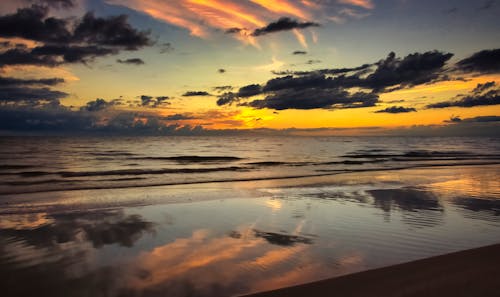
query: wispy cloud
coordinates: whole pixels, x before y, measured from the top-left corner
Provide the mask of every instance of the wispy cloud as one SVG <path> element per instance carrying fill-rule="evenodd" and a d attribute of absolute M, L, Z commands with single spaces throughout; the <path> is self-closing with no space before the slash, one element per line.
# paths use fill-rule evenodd
<path fill-rule="evenodd" d="M 277 19 L 285 17 L 295 19 L 301 22 L 308 22 L 312 20 L 320 22 L 330 20 L 340 11 L 349 10 L 348 14 L 344 13 L 343 18 L 359 18 L 367 15 L 367 11 L 374 8 L 373 2 L 369 0 L 310 1 L 300 0 L 277 0 L 273 1 L 261 0 L 171 0 L 167 1 L 159 0 L 106 0 L 110 4 L 121 5 L 147 14 L 159 20 L 175 26 L 187 29 L 191 35 L 207 39 L 215 31 L 225 31 L 232 28 L 241 28 L 232 36 L 246 43 L 258 46 L 254 36 L 248 33 L 264 27 Z M 293 31 L 299 42 L 305 47 L 306 38 L 301 32 Z M 327 11 L 332 11 L 329 16 Z"/>

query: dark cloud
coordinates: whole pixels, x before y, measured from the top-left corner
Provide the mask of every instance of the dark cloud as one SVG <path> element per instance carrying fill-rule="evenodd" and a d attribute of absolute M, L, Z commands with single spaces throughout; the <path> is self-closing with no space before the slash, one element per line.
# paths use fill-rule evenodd
<path fill-rule="evenodd" d="M 256 84 L 252 84 L 240 88 L 237 94 L 238 97 L 242 97 L 244 98 L 253 96 L 262 93 L 262 88 L 260 85 Z"/>
<path fill-rule="evenodd" d="M 291 54 L 296 55 L 305 55 L 308 53 L 305 51 L 298 50 L 296 51 L 295 51 Z"/>
<path fill-rule="evenodd" d="M 472 93 L 477 94 L 479 94 L 489 89 L 494 87 L 496 84 L 496 82 L 495 81 L 491 81 L 483 84 L 479 83 L 472 91 Z"/>
<path fill-rule="evenodd" d="M 221 106 L 226 105 L 230 105 L 234 103 L 235 102 L 239 102 L 240 100 L 236 93 L 230 92 L 226 92 L 219 96 L 218 95 L 217 105 Z"/>
<path fill-rule="evenodd" d="M 171 43 L 167 42 L 168 43 L 163 43 L 159 45 L 160 49 L 160 53 L 162 54 L 169 53 L 173 51 L 174 51 L 174 49 Z"/>
<path fill-rule="evenodd" d="M 131 58 L 129 59 L 124 60 L 120 59 L 117 59 L 117 62 L 122 64 L 137 65 L 142 65 L 146 63 L 141 59 L 139 58 Z"/>
<path fill-rule="evenodd" d="M 144 135 L 196 135 L 204 133 L 203 127 L 197 126 L 191 126 L 187 125 L 183 126 L 176 124 L 169 125 L 165 123 L 163 117 L 152 113 L 143 113 L 119 111 L 109 114 L 104 114 L 92 111 L 102 110 L 105 105 L 102 100 L 96 99 L 93 104 L 90 111 L 85 107 L 76 111 L 64 107 L 58 104 L 47 104 L 39 106 L 3 106 L 0 110 L 0 127 L 3 132 L 8 131 L 12 133 L 19 133 L 23 132 L 49 134 L 98 134 Z M 113 101 L 106 103 L 113 104 Z"/>
<path fill-rule="evenodd" d="M 469 72 L 492 73 L 500 73 L 500 49 L 494 49 L 490 50 L 485 50 L 475 53 L 469 57 L 461 60 L 456 64 L 456 69 L 463 72 Z"/>
<path fill-rule="evenodd" d="M 14 49 L 10 49 L 6 51 L 0 53 L 0 67 L 7 65 L 28 65 L 43 66 L 47 66 L 51 67 L 59 65 L 61 63 L 59 57 L 55 56 L 49 56 L 32 54 L 31 50 L 21 49 L 16 48 Z"/>
<path fill-rule="evenodd" d="M 217 104 L 221 105 L 237 103 L 243 105 L 251 106 L 255 108 L 267 108 L 280 110 L 289 108 L 294 109 L 305 109 L 324 108 L 328 109 L 343 108 L 353 108 L 373 106 L 378 102 L 380 93 L 393 91 L 400 88 L 410 87 L 434 81 L 440 78 L 445 64 L 454 54 L 448 53 L 443 53 L 436 51 L 411 54 L 399 59 L 392 51 L 386 58 L 372 64 L 365 64 L 357 67 L 324 69 L 312 71 L 298 72 L 274 72 L 277 74 L 286 76 L 270 79 L 263 85 L 251 85 L 241 88 L 238 93 L 228 92 L 219 96 Z M 240 103 L 243 99 L 260 94 L 266 95 L 264 99 Z M 354 88 L 357 92 L 347 91 Z M 368 92 L 358 90 L 368 90 Z"/>
<path fill-rule="evenodd" d="M 93 13 L 89 11 L 83 18 L 75 28 L 72 40 L 75 42 L 85 42 L 91 44 L 103 45 L 107 46 L 122 47 L 128 50 L 135 50 L 148 45 L 152 45 L 152 42 L 149 37 L 150 32 L 146 31 L 139 31 L 131 26 L 128 22 L 128 18 L 126 15 L 112 16 L 104 18 L 95 17 Z"/>
<path fill-rule="evenodd" d="M 300 22 L 296 20 L 287 17 L 283 17 L 275 22 L 269 23 L 267 26 L 260 28 L 254 30 L 251 35 L 254 36 L 259 36 L 282 31 L 297 29 L 301 29 L 309 27 L 316 27 L 321 26 L 317 23 L 311 22 Z"/>
<path fill-rule="evenodd" d="M 151 107 L 153 108 L 171 104 L 169 103 L 171 102 L 165 102 L 171 98 L 168 96 L 157 96 L 155 97 L 147 95 L 142 95 L 138 97 L 141 101 L 139 106 L 147 107 Z"/>
<path fill-rule="evenodd" d="M 7 77 L 1 77 L 0 75 L 0 87 L 7 86 L 12 86 L 33 85 L 42 85 L 53 86 L 64 82 L 64 79 L 60 78 L 35 79 L 23 79 Z"/>
<path fill-rule="evenodd" d="M 352 68 L 342 68 L 322 69 L 310 71 L 293 71 L 289 70 L 283 71 L 272 71 L 273 74 L 278 75 L 288 75 L 301 76 L 305 76 L 313 74 L 336 75 L 352 72 L 365 70 L 374 65 L 372 64 L 365 64 L 360 66 Z"/>
<path fill-rule="evenodd" d="M 166 101 L 170 99 L 170 97 L 168 96 L 159 96 L 155 97 L 156 101 L 154 102 L 153 107 L 157 107 L 166 105 L 170 105 L 171 103 Z"/>
<path fill-rule="evenodd" d="M 111 102 L 107 102 L 106 100 L 99 98 L 95 99 L 97 100 L 86 102 L 88 103 L 84 106 L 80 108 L 80 110 L 85 111 L 91 112 L 95 112 L 99 111 L 104 110 L 113 105 L 115 105 Z"/>
<path fill-rule="evenodd" d="M 392 114 L 401 113 L 416 112 L 416 109 L 414 108 L 398 106 L 391 106 L 393 107 L 384 108 L 386 109 L 376 111 L 376 113 L 394 113 Z"/>
<path fill-rule="evenodd" d="M 182 96 L 186 97 L 203 96 L 211 96 L 211 94 L 205 91 L 186 91 Z"/>
<path fill-rule="evenodd" d="M 15 37 L 44 42 L 57 42 L 61 43 L 70 42 L 72 38 L 72 34 L 68 29 L 69 24 L 67 20 L 59 19 L 52 17 L 47 17 L 48 11 L 48 6 L 32 5 L 31 7 L 18 9 L 16 13 L 0 16 L 0 37 L 4 37 L 8 38 Z"/>
<path fill-rule="evenodd" d="M 244 29 L 234 27 L 232 28 L 230 28 L 225 31 L 226 34 L 233 34 L 241 32 Z"/>
<path fill-rule="evenodd" d="M 93 126 L 94 119 L 86 114 L 79 112 L 75 112 L 57 105 L 46 105 L 48 106 L 36 107 L 10 107 L 12 106 L 0 108 L 0 126 L 3 131 L 24 132 L 35 132 L 54 131 L 71 133 L 83 130 Z"/>
<path fill-rule="evenodd" d="M 153 102 L 153 97 L 151 96 L 145 95 L 141 95 L 140 98 L 142 107 L 143 106 L 147 106 L 151 103 Z"/>
<path fill-rule="evenodd" d="M 391 52 L 386 59 L 382 60 L 375 64 L 377 67 L 373 73 L 369 75 L 364 79 L 360 79 L 358 85 L 362 87 L 368 87 L 375 91 L 379 91 L 391 86 L 400 85 L 404 87 L 409 87 L 430 82 L 437 79 L 444 65 L 454 55 L 450 53 L 444 53 L 436 51 L 411 54 L 403 58 L 397 58 L 394 52 Z"/>
<path fill-rule="evenodd" d="M 378 95 L 371 93 L 357 92 L 353 94 L 341 89 L 305 88 L 307 89 L 288 89 L 279 91 L 265 97 L 265 99 L 252 101 L 247 104 L 250 106 L 259 109 L 265 108 L 278 110 L 293 109 L 315 109 L 319 108 L 328 109 L 335 109 L 354 108 L 374 106 L 378 101 Z"/>
<path fill-rule="evenodd" d="M 167 121 L 172 121 L 187 120 L 194 119 L 196 118 L 191 115 L 187 114 L 175 114 L 164 117 L 163 119 Z"/>
<path fill-rule="evenodd" d="M 436 108 L 459 107 L 470 107 L 479 106 L 496 105 L 500 104 L 500 88 L 496 87 L 496 83 L 492 82 L 488 82 L 483 84 L 478 84 L 475 89 L 468 94 L 464 95 L 459 95 L 455 100 L 445 101 L 427 105 L 427 108 Z"/>
<path fill-rule="evenodd" d="M 443 11 L 444 14 L 454 14 L 458 12 L 458 8 L 454 7 Z"/>
<path fill-rule="evenodd" d="M 240 102 L 242 98 L 246 98 L 254 96 L 262 93 L 262 86 L 261 86 L 257 84 L 252 84 L 242 87 L 241 87 L 237 93 L 229 92 L 224 93 L 218 96 L 217 105 L 221 106 L 224 105 L 230 105 L 237 102 Z"/>
<path fill-rule="evenodd" d="M 118 50 L 111 48 L 89 45 L 91 46 L 78 46 L 56 45 L 46 45 L 44 46 L 36 47 L 31 50 L 30 55 L 38 57 L 57 57 L 63 60 L 58 60 L 58 64 L 67 63 L 87 63 L 93 61 L 94 58 L 99 57 L 105 56 L 118 53 Z"/>
<path fill-rule="evenodd" d="M 0 37 L 9 38 L 21 38 L 45 43 L 32 49 L 24 47 L 11 48 L 0 53 L 0 67 L 4 65 L 31 65 L 56 66 L 63 63 L 75 63 L 79 62 L 86 63 L 97 57 L 105 56 L 118 53 L 122 50 L 135 50 L 153 44 L 148 31 L 140 31 L 134 28 L 128 23 L 127 16 L 123 15 L 106 17 L 106 18 L 95 17 L 93 13 L 87 13 L 83 18 L 72 21 L 68 19 L 61 19 L 54 17 L 48 17 L 48 6 L 32 5 L 31 7 L 18 9 L 16 13 L 0 16 Z"/>
<path fill-rule="evenodd" d="M 229 90 L 232 90 L 233 88 L 232 86 L 228 85 L 224 86 L 217 86 L 212 88 L 213 90 L 217 92 L 221 92 Z"/>
<path fill-rule="evenodd" d="M 69 95 L 64 92 L 48 89 L 50 88 L 35 88 L 20 86 L 11 86 L 9 87 L 0 87 L 0 104 L 9 102 L 18 104 L 21 103 L 31 105 L 36 105 L 40 102 L 51 101 L 57 101 Z"/>
<path fill-rule="evenodd" d="M 45 5 L 50 7 L 59 8 L 70 8 L 75 6 L 75 4 L 74 0 L 24 0 L 25 2 L 38 4 L 41 5 Z"/>
<path fill-rule="evenodd" d="M 450 123 L 485 123 L 496 122 L 500 122 L 500 116 L 481 116 L 470 118 L 461 119 L 459 116 L 451 116 L 449 120 L 445 120 L 445 122 Z"/>
<path fill-rule="evenodd" d="M 311 59 L 312 60 L 309 60 L 305 63 L 309 65 L 321 63 L 323 61 L 319 60 L 315 60 Z"/>
<path fill-rule="evenodd" d="M 468 122 L 479 123 L 496 122 L 500 122 L 500 116 L 477 116 L 479 117 L 467 118 L 460 121 L 463 122 Z"/>
<path fill-rule="evenodd" d="M 226 70 L 222 68 L 220 68 L 219 70 L 218 68 L 218 73 L 222 74 L 227 72 L 226 71 Z"/>
<path fill-rule="evenodd" d="M 495 0 L 486 0 L 488 1 L 484 1 L 483 5 L 478 9 L 482 10 L 487 10 L 492 8 L 495 4 Z"/>
<path fill-rule="evenodd" d="M 169 99 L 171 98 L 168 96 L 157 96 L 156 99 L 157 101 L 162 102 Z"/>

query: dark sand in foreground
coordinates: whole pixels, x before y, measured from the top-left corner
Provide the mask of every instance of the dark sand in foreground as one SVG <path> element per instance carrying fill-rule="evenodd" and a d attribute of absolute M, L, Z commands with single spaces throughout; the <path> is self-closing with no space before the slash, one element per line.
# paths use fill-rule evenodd
<path fill-rule="evenodd" d="M 482 296 L 480 297 L 500 296 L 500 244 L 496 245 L 449 254 L 397 265 L 358 273 L 312 283 L 246 296 L 250 297 L 275 297 L 282 296 L 286 297 L 303 296 L 340 296 L 344 297 L 357 296 L 381 296 L 385 297 L 414 296 L 465 297 Z"/>

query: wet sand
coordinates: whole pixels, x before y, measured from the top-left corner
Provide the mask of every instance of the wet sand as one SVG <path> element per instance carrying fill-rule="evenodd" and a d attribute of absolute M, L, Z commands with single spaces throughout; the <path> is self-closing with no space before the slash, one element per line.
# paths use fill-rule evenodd
<path fill-rule="evenodd" d="M 500 295 L 500 244 L 468 250 L 378 269 L 353 274 L 302 285 L 285 288 L 246 296 L 251 297 L 338 296 L 346 297 L 363 296 L 406 297 L 436 296 L 443 297 L 478 296 L 487 297 Z"/>

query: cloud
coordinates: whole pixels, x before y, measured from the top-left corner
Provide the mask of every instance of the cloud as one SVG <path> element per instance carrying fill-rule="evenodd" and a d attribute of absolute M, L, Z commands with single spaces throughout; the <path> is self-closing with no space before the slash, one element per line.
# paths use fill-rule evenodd
<path fill-rule="evenodd" d="M 267 26 L 260 28 L 255 29 L 251 34 L 253 36 L 260 36 L 265 35 L 270 33 L 274 33 L 282 31 L 286 31 L 296 29 L 302 29 L 310 27 L 319 27 L 320 25 L 314 22 L 301 22 L 287 17 L 283 17 L 278 20 L 274 22 L 269 23 Z"/>
<path fill-rule="evenodd" d="M 430 51 L 430 52 L 410 54 L 403 58 L 396 58 L 395 53 L 391 52 L 386 59 L 382 60 L 375 64 L 377 67 L 375 71 L 364 79 L 360 79 L 359 86 L 363 86 L 371 88 L 378 91 L 391 86 L 400 85 L 405 87 L 417 85 L 430 82 L 438 78 L 440 72 L 445 64 L 454 54 L 448 53 L 444 53 L 437 51 Z"/>
<path fill-rule="evenodd" d="M 339 0 L 340 3 L 347 4 L 360 7 L 367 9 L 373 9 L 374 7 L 374 5 L 372 1 L 370 0 Z"/>
<path fill-rule="evenodd" d="M 496 84 L 496 82 L 495 81 L 491 81 L 483 84 L 479 83 L 472 91 L 472 93 L 477 94 L 479 94 L 489 89 L 494 87 Z"/>
<path fill-rule="evenodd" d="M 64 63 L 89 62 L 94 58 L 118 53 L 122 50 L 136 50 L 153 44 L 148 31 L 140 31 L 134 28 L 128 23 L 127 16 L 123 15 L 106 17 L 95 17 L 93 13 L 89 12 L 80 19 L 60 19 L 56 17 L 48 17 L 48 6 L 32 5 L 31 7 L 18 9 L 16 13 L 0 16 L 0 37 L 9 38 L 20 38 L 42 43 L 33 48 L 12 48 L 0 53 L 0 67 L 7 65 L 29 65 L 56 66 Z"/>
<path fill-rule="evenodd" d="M 0 87 L 0 105 L 7 103 L 37 105 L 41 102 L 53 101 L 56 102 L 69 95 L 67 93 L 46 88 L 36 88 L 21 86 L 9 86 L 5 87 Z"/>
<path fill-rule="evenodd" d="M 73 0 L 24 0 L 24 1 L 33 3 L 41 5 L 44 5 L 55 8 L 68 8 L 75 7 L 75 1 Z"/>
<path fill-rule="evenodd" d="M 95 99 L 97 100 L 87 102 L 85 106 L 84 106 L 79 109 L 83 111 L 94 112 L 101 111 L 106 109 L 109 107 L 114 105 L 114 102 L 107 102 L 106 100 L 99 98 Z"/>
<path fill-rule="evenodd" d="M 460 121 L 463 122 L 468 122 L 479 123 L 496 122 L 500 122 L 500 116 L 477 116 L 479 117 L 467 118 Z"/>
<path fill-rule="evenodd" d="M 288 75 L 268 80 L 265 84 L 261 85 L 256 84 L 243 87 L 237 93 L 229 92 L 223 94 L 218 97 L 217 104 L 222 105 L 237 103 L 241 105 L 250 106 L 256 108 L 267 108 L 280 110 L 287 109 L 306 109 L 323 108 L 327 109 L 368 107 L 373 106 L 378 102 L 380 93 L 389 92 L 399 89 L 432 82 L 440 78 L 446 63 L 454 54 L 435 51 L 430 51 L 423 53 L 414 53 L 399 59 L 392 51 L 386 58 L 374 63 L 348 68 L 337 68 L 298 72 L 274 72 L 275 74 Z M 246 98 L 260 94 L 265 95 L 264 99 L 256 100 L 249 102 L 241 102 Z"/>
<path fill-rule="evenodd" d="M 352 94 L 344 90 L 338 89 L 304 88 L 306 89 L 287 89 L 279 91 L 265 97 L 265 99 L 252 101 L 247 104 L 250 106 L 259 109 L 265 108 L 279 110 L 292 109 L 314 109 L 318 108 L 329 109 L 335 109 L 354 108 L 374 106 L 378 101 L 378 95 L 371 93 L 357 92 Z"/>
<path fill-rule="evenodd" d="M 261 86 L 257 84 L 252 84 L 240 88 L 237 93 L 229 92 L 224 93 L 218 96 L 217 105 L 221 106 L 224 105 L 230 105 L 236 102 L 239 102 L 242 98 L 246 98 L 254 96 L 262 93 L 262 86 Z"/>
<path fill-rule="evenodd" d="M 483 5 L 478 9 L 482 10 L 487 10 L 492 8 L 495 4 L 495 0 L 486 0 L 487 1 L 484 1 Z"/>
<path fill-rule="evenodd" d="M 172 121 L 189 120 L 197 118 L 189 114 L 172 114 L 174 115 L 169 115 L 163 118 L 164 120 L 168 121 Z"/>
<path fill-rule="evenodd" d="M 500 49 L 492 49 L 490 50 L 483 50 L 457 62 L 456 67 L 457 71 L 468 72 L 493 73 L 500 73 Z"/>
<path fill-rule="evenodd" d="M 160 47 L 160 53 L 162 54 L 169 53 L 173 51 L 174 51 L 174 49 L 171 43 L 167 42 L 168 43 L 163 43 L 159 45 Z"/>
<path fill-rule="evenodd" d="M 126 15 L 110 16 L 105 18 L 95 17 L 92 12 L 88 12 L 77 25 L 74 31 L 72 39 L 75 42 L 84 42 L 90 44 L 94 44 L 117 47 L 122 47 L 128 50 L 135 50 L 148 45 L 152 45 L 151 39 L 149 38 L 150 32 L 146 31 L 139 31 L 131 26 L 128 22 L 128 18 Z"/>
<path fill-rule="evenodd" d="M 123 111 L 115 110 L 114 112 L 105 114 L 95 111 L 100 111 L 113 104 L 113 101 L 107 102 L 102 99 L 96 99 L 80 109 L 76 111 L 62 106 L 58 103 L 35 106 L 5 106 L 0 109 L 0 126 L 3 132 L 7 131 L 12 133 L 29 132 L 31 133 L 54 134 L 105 134 L 138 135 L 196 135 L 204 133 L 204 129 L 200 126 L 196 126 L 172 124 L 170 125 L 166 123 L 162 116 L 151 113 L 144 113 Z"/>
<path fill-rule="evenodd" d="M 56 78 L 36 79 L 23 79 L 8 77 L 1 77 L 0 75 L 0 87 L 7 86 L 12 86 L 33 85 L 41 85 L 52 86 L 63 83 L 64 79 L 60 78 Z"/>
<path fill-rule="evenodd" d="M 382 110 L 374 111 L 377 113 L 390 113 L 394 114 L 401 113 L 416 112 L 416 109 L 414 108 L 398 106 L 391 106 L 393 107 L 389 107 Z"/>
<path fill-rule="evenodd" d="M 360 66 L 352 68 L 337 68 L 325 69 L 321 69 L 310 71 L 292 71 L 288 70 L 282 71 L 272 71 L 273 74 L 281 76 L 284 75 L 306 76 L 308 75 L 315 74 L 334 75 L 343 74 L 351 72 L 360 71 L 365 70 L 373 66 L 375 64 L 365 64 Z"/>
<path fill-rule="evenodd" d="M 305 55 L 308 53 L 305 51 L 298 50 L 296 51 L 295 51 L 291 54 L 296 55 Z"/>
<path fill-rule="evenodd" d="M 71 41 L 72 35 L 68 28 L 68 20 L 60 19 L 53 17 L 47 17 L 48 13 L 48 6 L 32 5 L 31 7 L 18 9 L 16 13 L 0 16 L 0 37 L 15 37 L 44 42 L 57 42 L 62 43 Z"/>
<path fill-rule="evenodd" d="M 468 108 L 470 107 L 481 106 L 496 105 L 500 104 L 500 88 L 496 86 L 496 82 L 488 82 L 483 84 L 478 84 L 469 94 L 463 95 L 458 95 L 457 99 L 435 103 L 427 105 L 427 108 L 437 108 L 460 107 Z"/>
<path fill-rule="evenodd" d="M 235 93 L 231 92 L 227 92 L 220 95 L 219 95 L 217 100 L 216 103 L 218 106 L 229 105 L 233 104 L 235 102 L 239 102 L 240 100 L 240 98 Z"/>
<path fill-rule="evenodd" d="M 144 65 L 145 63 L 142 59 L 138 58 L 130 58 L 125 60 L 117 59 L 117 62 L 122 64 L 137 65 Z"/>
<path fill-rule="evenodd" d="M 141 95 L 140 98 L 142 107 L 143 106 L 148 106 L 151 102 L 152 104 L 153 97 L 151 96 L 145 95 Z"/>
<path fill-rule="evenodd" d="M 260 94 L 262 92 L 262 88 L 260 85 L 256 84 L 252 84 L 240 88 L 237 94 L 238 97 L 241 97 L 246 98 L 244 97 L 249 97 Z"/>
<path fill-rule="evenodd" d="M 217 92 L 221 92 L 229 90 L 232 90 L 233 88 L 233 86 L 227 85 L 225 86 L 217 86 L 212 88 L 213 90 Z"/>
<path fill-rule="evenodd" d="M 204 96 L 210 96 L 212 95 L 205 91 L 188 91 L 181 95 L 185 97 Z"/>

